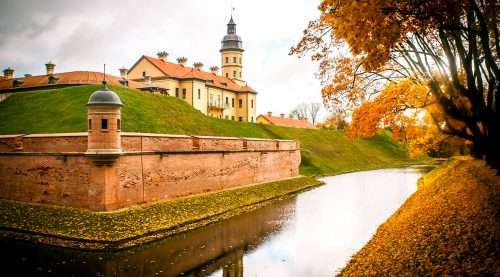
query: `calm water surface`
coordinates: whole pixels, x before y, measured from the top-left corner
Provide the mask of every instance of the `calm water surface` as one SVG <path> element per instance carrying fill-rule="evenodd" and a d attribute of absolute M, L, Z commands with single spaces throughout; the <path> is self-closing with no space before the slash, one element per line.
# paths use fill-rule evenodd
<path fill-rule="evenodd" d="M 0 239 L 2 272 L 9 273 L 5 276 L 166 276 L 331 276 L 345 265 L 351 256 L 366 244 L 381 223 L 397 210 L 416 189 L 417 179 L 430 168 L 416 166 L 403 169 L 387 169 L 354 173 L 322 178 L 326 185 L 291 198 L 262 208 L 191 232 L 143 246 L 120 252 L 84 252 L 36 245 Z"/>

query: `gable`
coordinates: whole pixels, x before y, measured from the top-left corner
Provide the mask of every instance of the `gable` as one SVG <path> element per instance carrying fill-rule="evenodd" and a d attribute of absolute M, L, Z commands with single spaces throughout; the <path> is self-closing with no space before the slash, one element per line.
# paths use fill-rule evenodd
<path fill-rule="evenodd" d="M 143 72 L 146 72 L 146 75 L 148 75 L 152 77 L 152 78 L 157 77 L 163 77 L 167 76 L 166 74 L 156 67 L 156 66 L 142 56 L 137 63 L 132 66 L 128 73 L 128 79 L 133 79 L 131 80 L 139 79 L 143 79 Z"/>

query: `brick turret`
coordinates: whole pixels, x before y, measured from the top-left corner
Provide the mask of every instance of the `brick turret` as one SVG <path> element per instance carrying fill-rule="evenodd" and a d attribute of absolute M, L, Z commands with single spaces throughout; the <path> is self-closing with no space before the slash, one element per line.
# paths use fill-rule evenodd
<path fill-rule="evenodd" d="M 121 109 L 123 105 L 118 95 L 107 88 L 105 80 L 101 89 L 95 92 L 91 95 L 87 104 L 88 116 L 88 147 L 86 155 L 90 157 L 93 163 L 97 165 L 111 165 L 122 155 L 121 138 Z"/>

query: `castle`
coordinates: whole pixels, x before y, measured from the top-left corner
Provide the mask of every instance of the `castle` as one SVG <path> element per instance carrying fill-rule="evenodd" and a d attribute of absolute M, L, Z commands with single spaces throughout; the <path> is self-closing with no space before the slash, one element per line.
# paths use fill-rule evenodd
<path fill-rule="evenodd" d="M 199 62 L 194 63 L 192 68 L 187 66 L 187 58 L 183 57 L 178 58 L 176 63 L 168 62 L 168 52 L 159 52 L 157 58 L 142 56 L 130 69 L 120 68 L 120 78 L 108 74 L 105 79 L 111 84 L 130 87 L 183 99 L 196 109 L 209 116 L 230 120 L 246 122 L 256 122 L 256 98 L 257 92 L 247 85 L 243 78 L 243 50 L 241 37 L 236 34 L 236 25 L 232 17 L 227 25 L 227 34 L 223 37 L 220 50 L 222 72 L 219 76 L 219 66 L 210 66 L 210 72 L 203 71 L 203 64 Z M 55 64 L 49 61 L 46 65 L 47 75 L 34 76 L 27 74 L 21 78 L 14 78 L 14 69 L 10 68 L 4 69 L 4 76 L 0 78 L 0 102 L 16 92 L 25 90 L 48 89 L 59 87 L 92 84 L 98 84 L 104 78 L 103 74 L 98 72 L 80 71 L 55 73 Z"/>
<path fill-rule="evenodd" d="M 168 62 L 168 52 L 159 52 L 157 58 L 142 56 L 130 69 L 122 68 L 120 72 L 121 78 L 143 83 L 139 89 L 170 95 L 184 100 L 203 113 L 210 116 L 231 120 L 250 122 L 256 122 L 256 98 L 257 92 L 247 85 L 243 78 L 243 53 L 242 40 L 236 33 L 236 25 L 232 17 L 227 25 L 227 34 L 223 37 L 220 50 L 221 56 L 222 72 L 219 76 L 219 66 L 210 66 L 210 72 L 203 71 L 203 63 L 195 62 L 192 67 L 186 66 L 187 58 L 183 57 L 178 58 L 176 63 Z"/>

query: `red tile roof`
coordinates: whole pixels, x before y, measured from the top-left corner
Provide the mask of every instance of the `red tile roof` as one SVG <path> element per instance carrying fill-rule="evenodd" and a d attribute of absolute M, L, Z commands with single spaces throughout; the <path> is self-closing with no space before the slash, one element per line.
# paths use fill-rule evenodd
<path fill-rule="evenodd" d="M 22 89 L 50 87 L 61 85 L 73 85 L 96 84 L 100 84 L 104 78 L 104 74 L 99 72 L 83 71 L 76 71 L 72 72 L 66 72 L 53 74 L 53 76 L 60 77 L 54 84 L 49 84 L 49 75 L 42 75 L 9 79 L 11 80 L 0 79 L 0 91 L 18 90 Z M 110 84 L 119 86 L 123 86 L 119 81 L 121 78 L 111 75 L 106 74 L 106 81 Z M 142 84 L 140 83 L 129 80 L 129 87 L 136 88 Z M 20 80 L 24 82 L 15 87 L 14 88 L 13 81 L 15 80 Z"/>
<path fill-rule="evenodd" d="M 316 129 L 318 128 L 308 121 L 304 119 L 300 120 L 298 120 L 290 118 L 285 118 L 273 116 L 265 115 L 261 114 L 256 118 L 262 117 L 267 120 L 270 124 L 282 126 L 300 128 L 305 128 Z"/>
<path fill-rule="evenodd" d="M 206 81 L 206 85 L 209 86 L 220 88 L 237 92 L 243 92 L 258 93 L 249 86 L 241 86 L 236 83 L 229 78 L 213 74 L 208 72 L 202 71 L 192 68 L 183 66 L 175 63 L 165 62 L 159 59 L 147 56 L 142 57 L 150 62 L 161 71 L 165 74 L 170 77 L 181 79 L 190 79 L 194 78 L 199 79 Z"/>

